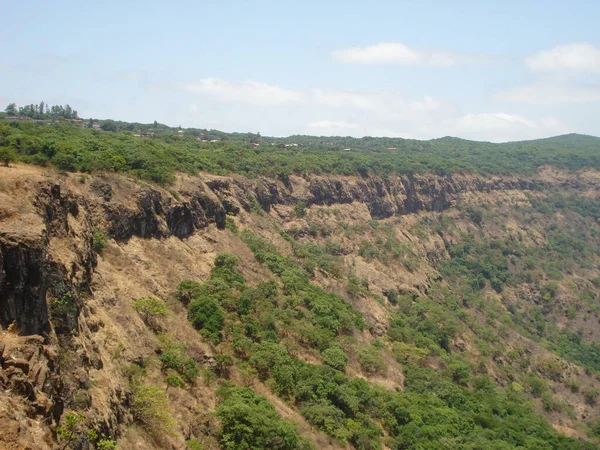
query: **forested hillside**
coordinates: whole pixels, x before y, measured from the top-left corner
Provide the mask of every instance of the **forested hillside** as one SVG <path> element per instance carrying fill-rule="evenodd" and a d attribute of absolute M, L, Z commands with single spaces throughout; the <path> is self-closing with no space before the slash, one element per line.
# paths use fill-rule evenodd
<path fill-rule="evenodd" d="M 130 173 L 135 176 L 163 184 L 172 182 L 176 171 L 192 174 L 202 171 L 218 174 L 236 173 L 251 177 L 262 175 L 283 180 L 290 175 L 313 174 L 375 175 L 382 176 L 393 174 L 432 173 L 443 175 L 463 172 L 510 175 L 533 175 L 540 166 L 548 165 L 569 170 L 600 167 L 600 138 L 580 135 L 569 135 L 540 140 L 499 144 L 476 142 L 453 138 L 445 138 L 426 141 L 386 138 L 356 138 L 296 136 L 285 138 L 264 138 L 257 134 L 229 134 L 208 130 L 170 128 L 156 123 L 147 125 L 109 121 L 51 122 L 23 120 L 17 121 L 0 121 L 0 153 L 12 155 L 25 162 L 42 165 L 50 161 L 60 170 L 88 172 L 101 170 Z"/>
<path fill-rule="evenodd" d="M 448 138 L 426 141 L 397 139 L 294 136 L 283 138 L 96 120 L 72 121 L 0 119 L 0 216 L 0 448 L 15 449 L 369 449 L 597 449 L 600 437 L 600 138 L 572 135 L 534 141 L 494 144 Z"/>

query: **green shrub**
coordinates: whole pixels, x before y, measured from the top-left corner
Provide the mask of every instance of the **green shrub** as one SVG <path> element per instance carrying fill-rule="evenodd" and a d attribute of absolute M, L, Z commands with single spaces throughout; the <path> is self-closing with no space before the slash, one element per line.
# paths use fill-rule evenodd
<path fill-rule="evenodd" d="M 164 317 L 170 314 L 167 304 L 163 300 L 155 298 L 140 298 L 132 301 L 132 306 L 140 315 L 145 323 L 153 328 L 157 327 L 157 319 Z"/>
<path fill-rule="evenodd" d="M 63 446 L 62 448 L 66 448 L 82 433 L 83 429 L 84 416 L 78 413 L 70 412 L 65 415 L 62 425 L 59 425 L 56 429 L 56 433 Z"/>
<path fill-rule="evenodd" d="M 347 362 L 349 358 L 348 356 L 341 347 L 337 345 L 334 345 L 321 352 L 321 357 L 324 363 L 332 367 L 337 370 L 344 371 Z"/>
<path fill-rule="evenodd" d="M 583 392 L 585 402 L 589 405 L 595 405 L 597 401 L 598 396 L 598 392 L 599 391 L 594 388 L 589 387 L 589 388 L 584 389 Z"/>
<path fill-rule="evenodd" d="M 305 202 L 303 201 L 298 201 L 294 207 L 294 211 L 296 218 L 300 218 L 304 217 L 305 213 L 305 210 L 307 206 Z"/>
<path fill-rule="evenodd" d="M 232 233 L 237 235 L 239 231 L 236 223 L 234 218 L 230 216 L 227 216 L 225 225 L 226 229 L 230 230 Z"/>
<path fill-rule="evenodd" d="M 177 372 L 185 382 L 191 383 L 199 374 L 199 370 L 197 364 L 194 359 L 187 356 L 186 351 L 187 349 L 185 344 L 176 341 L 170 336 L 161 336 L 163 347 L 159 358 L 162 364 L 162 369 L 166 371 L 169 370 L 173 370 Z"/>
<path fill-rule="evenodd" d="M 528 375 L 524 378 L 526 382 L 529 386 L 532 394 L 536 397 L 540 397 L 547 388 L 547 385 L 545 381 L 534 375 Z"/>
<path fill-rule="evenodd" d="M 96 444 L 96 449 L 99 450 L 116 450 L 117 446 L 117 442 L 114 440 L 103 438 L 99 439 Z"/>
<path fill-rule="evenodd" d="M 171 416 L 171 411 L 166 393 L 160 388 L 153 385 L 139 384 L 134 391 L 132 402 L 132 408 L 134 419 L 144 427 L 149 432 L 158 437 L 162 437 L 165 434 L 173 434 L 175 423 Z"/>
<path fill-rule="evenodd" d="M 176 296 L 179 301 L 181 301 L 184 306 L 188 306 L 191 301 L 202 293 L 202 285 L 196 281 L 190 280 L 182 280 L 178 286 Z"/>
<path fill-rule="evenodd" d="M 393 347 L 393 353 L 399 363 L 403 364 L 412 365 L 422 365 L 428 357 L 431 352 L 427 349 L 421 348 L 414 345 L 401 342 L 394 342 Z"/>
<path fill-rule="evenodd" d="M 358 359 L 362 369 L 368 374 L 372 375 L 379 374 L 383 374 L 386 372 L 387 368 L 383 359 L 380 357 L 379 352 L 376 348 L 372 347 L 363 347 L 358 350 Z"/>
<path fill-rule="evenodd" d="M 207 296 L 203 296 L 194 300 L 190 305 L 188 312 L 188 317 L 196 329 L 200 330 L 202 335 L 214 342 L 218 342 L 221 338 L 220 332 L 223 328 L 225 320 L 225 312 L 216 299 Z"/>
<path fill-rule="evenodd" d="M 0 161 L 7 167 L 8 167 L 10 162 L 12 162 L 16 159 L 16 155 L 13 149 L 9 147 L 0 147 Z"/>
<path fill-rule="evenodd" d="M 204 447 L 198 440 L 194 439 L 190 439 L 185 442 L 187 450 L 204 450 Z"/>
<path fill-rule="evenodd" d="M 243 276 L 237 271 L 238 259 L 237 257 L 229 253 L 221 253 L 216 256 L 214 265 L 211 271 L 211 278 L 219 278 L 223 280 L 231 286 L 242 285 L 245 283 Z"/>
<path fill-rule="evenodd" d="M 94 250 L 99 254 L 102 254 L 108 240 L 108 238 L 101 230 L 97 228 L 93 228 L 93 232 L 92 237 Z"/>
<path fill-rule="evenodd" d="M 262 396 L 256 394 L 249 388 L 226 386 L 217 391 L 221 399 L 216 411 L 216 415 L 221 423 L 220 436 L 221 448 L 235 450 L 260 449 L 266 449 L 295 450 L 309 447 L 305 440 L 299 435 L 293 423 L 283 419 L 278 415 L 274 407 Z"/>
<path fill-rule="evenodd" d="M 234 365 L 234 360 L 232 356 L 227 354 L 217 354 L 214 356 L 215 360 L 215 367 L 214 365 L 215 373 L 220 377 L 225 378 L 229 377 L 231 367 Z"/>
<path fill-rule="evenodd" d="M 173 387 L 184 388 L 186 385 L 185 381 L 178 375 L 174 374 L 169 374 L 165 377 L 165 381 L 169 387 Z"/>

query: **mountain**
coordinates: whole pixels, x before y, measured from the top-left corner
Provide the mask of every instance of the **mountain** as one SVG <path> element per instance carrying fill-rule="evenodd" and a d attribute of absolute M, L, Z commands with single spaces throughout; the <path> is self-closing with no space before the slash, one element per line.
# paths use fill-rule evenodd
<path fill-rule="evenodd" d="M 503 144 L 482 143 L 451 138 L 423 141 L 382 138 L 267 137 L 113 122 L 106 131 L 87 123 L 17 121 L 0 121 L 0 153 L 8 164 L 0 173 L 0 449 L 148 449 L 309 449 L 426 449 L 594 449 L 599 447 L 600 305 L 599 138 L 577 135 Z"/>

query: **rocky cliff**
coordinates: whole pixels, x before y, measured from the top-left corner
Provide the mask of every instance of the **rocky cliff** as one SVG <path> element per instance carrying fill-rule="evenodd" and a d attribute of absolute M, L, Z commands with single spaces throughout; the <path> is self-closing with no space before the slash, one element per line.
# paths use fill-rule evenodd
<path fill-rule="evenodd" d="M 131 395 L 117 361 L 119 351 L 134 365 L 137 358 L 151 354 L 156 350 L 139 319 L 123 317 L 134 294 L 172 295 L 181 278 L 203 279 L 210 269 L 204 262 L 213 254 L 235 244 L 232 235 L 224 232 L 227 214 L 242 224 L 254 213 L 267 214 L 280 224 L 294 220 L 290 212 L 296 205 L 341 207 L 353 205 L 354 211 L 366 211 L 356 222 L 449 210 L 464 198 L 505 192 L 520 193 L 564 186 L 585 190 L 594 185 L 591 180 L 543 176 L 528 179 L 457 175 L 444 177 L 423 175 L 388 177 L 304 176 L 280 180 L 202 175 L 195 177 L 181 175 L 169 190 L 117 175 L 62 175 L 46 170 L 20 166 L 0 169 L 0 325 L 2 330 L 0 345 L 0 396 L 10 407 L 0 410 L 1 448 L 52 448 L 57 438 L 55 428 L 66 410 L 85 410 L 88 425 L 112 437 L 120 436 L 135 421 L 130 410 Z M 422 251 L 425 259 L 445 258 L 444 241 L 434 235 Z M 256 265 L 247 249 L 237 252 L 246 264 L 246 277 L 260 279 L 263 268 Z M 196 337 L 195 358 L 202 365 L 211 364 L 211 348 Z M 385 328 L 386 319 L 377 316 L 380 307 L 375 302 L 356 306 L 373 316 L 372 320 Z M 374 285 L 380 276 L 382 293 L 392 276 L 382 268 L 370 280 Z M 191 413 L 184 408 L 178 414 L 182 429 L 192 423 Z M 112 241 L 102 258 L 98 236 L 106 236 Z M 90 448 L 90 439 L 80 436 L 73 448 Z M 411 277 L 427 286 L 428 274 L 415 272 Z M 133 448 L 143 448 L 143 439 L 136 435 L 129 441 Z M 169 445 L 181 449 L 185 432 Z M 338 290 L 335 280 L 323 279 L 323 284 Z M 188 323 L 180 332 L 195 336 Z M 180 311 L 172 323 L 177 325 L 185 312 Z M 162 257 L 167 264 L 153 266 Z"/>

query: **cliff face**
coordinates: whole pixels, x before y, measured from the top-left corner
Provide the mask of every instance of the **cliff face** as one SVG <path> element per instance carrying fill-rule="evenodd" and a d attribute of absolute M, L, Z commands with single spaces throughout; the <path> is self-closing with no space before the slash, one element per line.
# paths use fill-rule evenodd
<path fill-rule="evenodd" d="M 574 183 L 571 179 L 524 179 L 488 178 L 474 175 L 373 177 L 315 176 L 291 177 L 285 181 L 204 175 L 198 177 L 180 176 L 171 192 L 118 176 L 69 176 L 59 179 L 38 169 L 15 167 L 2 169 L 0 192 L 0 323 L 5 336 L 0 344 L 0 384 L 15 407 L 12 412 L 0 412 L 0 427 L 15 431 L 0 441 L 7 448 L 51 448 L 53 438 L 47 425 L 58 423 L 64 410 L 83 406 L 89 410 L 89 421 L 113 437 L 134 420 L 127 408 L 131 398 L 114 379 L 117 368 L 101 345 L 110 346 L 110 337 L 105 337 L 102 345 L 98 336 L 108 324 L 110 313 L 98 312 L 115 308 L 120 293 L 109 288 L 112 267 L 97 272 L 99 261 L 94 240 L 95 231 L 104 233 L 118 244 L 107 258 L 114 267 L 129 247 L 149 245 L 153 239 L 172 246 L 179 259 L 191 251 L 210 252 L 227 250 L 227 243 L 217 243 L 208 235 L 198 248 L 192 239 L 196 233 L 225 228 L 227 213 L 234 216 L 260 209 L 275 216 L 283 209 L 289 209 L 302 202 L 308 207 L 315 205 L 337 206 L 352 205 L 366 210 L 368 218 L 381 219 L 449 209 L 465 196 L 513 191 L 521 192 Z M 97 379 L 104 383 L 103 392 L 94 392 L 89 377 L 102 371 L 106 374 Z M 144 264 L 148 272 L 151 262 L 138 258 L 114 270 L 133 270 L 127 265 Z M 171 279 L 168 286 L 148 288 L 149 292 L 172 289 L 181 279 Z M 432 247 L 423 253 L 439 259 L 443 249 Z M 379 305 L 361 306 L 368 314 L 377 315 Z M 198 350 L 197 361 L 206 362 L 210 352 Z M 84 438 L 76 448 L 88 448 Z M 142 331 L 132 329 L 143 343 Z M 155 350 L 148 343 L 147 354 Z M 183 263 L 191 271 L 194 265 Z M 113 317 L 115 324 L 121 319 Z"/>

